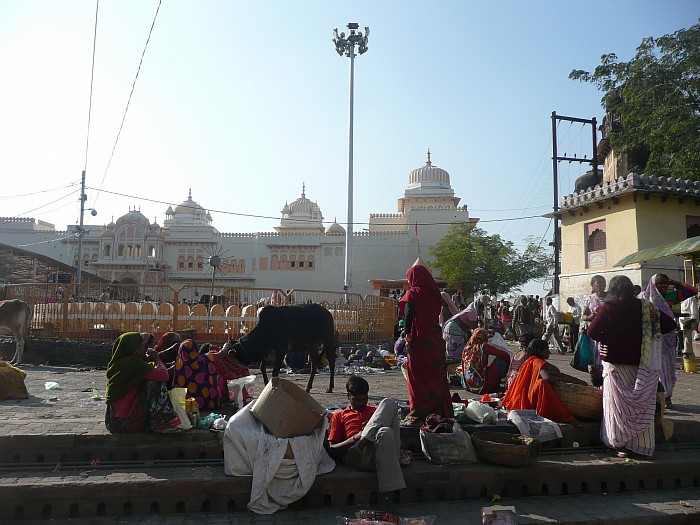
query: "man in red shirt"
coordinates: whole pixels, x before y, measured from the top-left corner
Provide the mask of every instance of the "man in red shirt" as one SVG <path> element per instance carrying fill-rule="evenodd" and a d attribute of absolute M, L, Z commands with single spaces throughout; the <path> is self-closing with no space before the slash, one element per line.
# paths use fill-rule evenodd
<path fill-rule="evenodd" d="M 332 414 L 328 439 L 328 453 L 336 460 L 342 459 L 344 463 L 364 471 L 377 471 L 380 502 L 391 500 L 390 493 L 406 487 L 400 464 L 401 453 L 400 444 L 400 422 L 397 403 L 391 399 L 383 399 L 378 406 L 368 405 L 369 384 L 363 377 L 353 375 L 347 379 L 346 390 L 351 405 Z"/>

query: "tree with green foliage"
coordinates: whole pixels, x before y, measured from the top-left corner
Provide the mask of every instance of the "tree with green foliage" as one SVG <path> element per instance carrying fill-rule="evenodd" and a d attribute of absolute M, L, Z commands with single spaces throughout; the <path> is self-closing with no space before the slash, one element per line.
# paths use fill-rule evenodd
<path fill-rule="evenodd" d="M 461 290 L 467 297 L 480 290 L 486 290 L 494 294 L 515 293 L 520 287 L 531 280 L 542 279 L 552 274 L 553 268 L 551 257 L 529 237 L 526 240 L 527 246 L 523 253 L 517 252 L 512 242 L 503 240 L 499 235 L 489 235 L 483 230 L 470 223 L 456 223 L 451 226 L 449 232 L 431 249 L 431 254 L 435 259 L 430 263 L 440 278 L 459 288 L 461 282 Z"/>
<path fill-rule="evenodd" d="M 612 53 L 601 56 L 601 63 L 592 73 L 582 70 L 573 70 L 568 78 L 594 84 L 603 93 L 602 104 L 608 113 L 618 119 L 610 134 L 610 144 L 617 153 L 627 153 L 630 159 L 631 169 L 649 174 L 696 180 L 700 178 L 700 23 L 656 39 L 652 37 L 645 38 L 637 49 L 636 55 L 628 62 L 619 61 L 617 56 Z"/>

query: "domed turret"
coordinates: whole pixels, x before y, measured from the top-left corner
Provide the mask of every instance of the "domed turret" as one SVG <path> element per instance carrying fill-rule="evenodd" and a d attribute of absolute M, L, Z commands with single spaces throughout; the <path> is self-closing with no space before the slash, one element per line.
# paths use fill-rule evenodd
<path fill-rule="evenodd" d="M 135 207 L 134 209 L 130 209 L 128 213 L 120 217 L 116 222 L 116 226 L 117 226 L 125 222 L 135 222 L 141 224 L 139 225 L 148 226 L 149 222 L 147 218 L 138 210 Z"/>
<path fill-rule="evenodd" d="M 203 207 L 193 200 L 190 188 L 188 196 L 188 199 L 184 201 L 180 204 L 175 207 L 173 214 L 176 215 L 193 215 L 191 216 L 199 215 L 199 213 L 206 213 Z"/>
<path fill-rule="evenodd" d="M 175 225 L 191 227 L 200 226 L 210 226 L 213 220 L 210 213 L 203 207 L 192 199 L 191 189 L 190 189 L 186 200 L 173 208 L 169 207 L 166 211 L 166 220 L 163 225 L 166 227 L 171 227 Z"/>
<path fill-rule="evenodd" d="M 346 231 L 341 225 L 336 222 L 336 219 L 334 219 L 334 222 L 326 228 L 326 234 L 329 235 L 345 235 Z"/>
<path fill-rule="evenodd" d="M 434 187 L 451 188 L 450 183 L 450 177 L 448 172 L 441 168 L 434 166 L 431 161 L 431 153 L 428 148 L 427 155 L 427 160 L 425 165 L 410 172 L 409 177 L 409 188 L 412 188 L 427 184 Z"/>
<path fill-rule="evenodd" d="M 302 196 L 291 203 L 285 205 L 282 211 L 282 218 L 280 222 L 280 226 L 275 228 L 279 232 L 291 230 L 299 231 L 324 233 L 325 229 L 322 223 L 323 219 L 322 213 L 318 205 L 307 198 L 305 194 L 305 183 L 302 188 Z"/>

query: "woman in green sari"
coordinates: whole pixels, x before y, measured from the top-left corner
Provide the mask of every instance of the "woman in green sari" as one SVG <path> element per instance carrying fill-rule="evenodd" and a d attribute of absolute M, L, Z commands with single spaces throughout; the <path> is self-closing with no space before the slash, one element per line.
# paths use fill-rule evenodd
<path fill-rule="evenodd" d="M 134 332 L 128 332 L 121 335 L 115 342 L 112 348 L 112 355 L 107 371 L 107 377 L 105 425 L 111 433 L 132 433 L 150 430 L 157 432 L 173 432 L 181 422 L 174 409 L 169 397 L 167 386 L 168 372 L 153 348 L 146 350 L 144 335 Z"/>

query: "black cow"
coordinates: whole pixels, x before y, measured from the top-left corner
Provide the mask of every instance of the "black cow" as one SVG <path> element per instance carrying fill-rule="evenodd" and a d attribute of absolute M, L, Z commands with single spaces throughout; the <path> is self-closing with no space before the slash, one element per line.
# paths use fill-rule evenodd
<path fill-rule="evenodd" d="M 309 350 L 311 363 L 311 371 L 306 391 L 310 393 L 316 371 L 321 361 L 320 343 L 322 345 L 330 367 L 330 382 L 326 393 L 332 393 L 334 386 L 334 375 L 336 342 L 333 316 L 326 308 L 318 304 L 301 304 L 286 306 L 266 306 L 260 311 L 258 324 L 247 334 L 236 341 L 230 340 L 221 351 L 227 351 L 228 356 L 247 366 L 254 362 L 260 361 L 260 367 L 265 385 L 268 381 L 266 370 L 267 357 L 272 350 L 275 356 L 272 377 L 278 376 L 286 353 L 291 350 L 301 350 L 305 348 Z"/>

